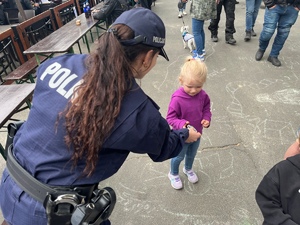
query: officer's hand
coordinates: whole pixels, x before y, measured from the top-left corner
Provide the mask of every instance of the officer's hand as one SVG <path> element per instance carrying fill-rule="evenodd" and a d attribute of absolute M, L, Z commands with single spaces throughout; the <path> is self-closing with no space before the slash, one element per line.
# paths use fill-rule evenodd
<path fill-rule="evenodd" d="M 201 136 L 202 135 L 193 128 L 188 129 L 189 131 L 189 136 L 185 142 L 188 143 L 194 142 L 198 140 Z"/>

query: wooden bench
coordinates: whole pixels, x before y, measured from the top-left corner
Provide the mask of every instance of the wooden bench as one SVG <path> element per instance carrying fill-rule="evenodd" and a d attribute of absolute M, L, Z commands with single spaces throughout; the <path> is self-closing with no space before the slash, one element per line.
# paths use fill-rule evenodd
<path fill-rule="evenodd" d="M 16 118 L 12 118 L 19 115 L 15 115 L 16 113 L 26 109 L 30 109 L 31 107 L 31 102 L 33 93 L 35 88 L 35 84 L 23 84 L 21 85 L 15 84 L 11 85 L 0 85 L 0 103 L 1 107 L 0 116 L 0 129 L 6 127 L 5 125 L 9 121 L 18 121 L 20 120 Z M 6 151 L 0 142 L 0 152 L 2 156 L 6 159 Z M 24 106 L 25 102 L 27 106 Z"/>
<path fill-rule="evenodd" d="M 10 84 L 14 82 L 19 83 L 30 82 L 34 82 L 34 78 L 33 75 L 35 71 L 39 64 L 47 59 L 50 55 L 41 56 L 37 59 L 33 54 L 29 55 L 24 55 L 23 52 L 24 51 L 51 33 L 56 29 L 51 12 L 48 10 L 21 23 L 17 25 L 11 27 L 14 36 L 13 39 L 17 40 L 16 47 L 19 51 L 20 56 L 23 60 L 18 67 L 2 79 L 4 80 L 3 84 Z"/>
<path fill-rule="evenodd" d="M 35 57 L 33 57 L 18 67 L 14 70 L 7 76 L 3 78 L 4 82 L 3 84 L 8 85 L 6 84 L 11 84 L 15 82 L 19 84 L 28 82 L 33 83 L 35 82 L 33 74 L 38 66 L 38 65 L 37 61 Z M 46 56 L 39 56 L 39 60 L 40 62 L 44 62 L 47 58 Z"/>

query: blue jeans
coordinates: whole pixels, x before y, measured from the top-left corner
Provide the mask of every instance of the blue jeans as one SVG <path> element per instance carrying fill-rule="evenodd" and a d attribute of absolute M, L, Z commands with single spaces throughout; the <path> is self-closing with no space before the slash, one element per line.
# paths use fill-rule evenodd
<path fill-rule="evenodd" d="M 202 55 L 205 48 L 205 35 L 203 27 L 204 27 L 204 22 L 203 20 L 199 20 L 192 18 L 192 31 L 193 33 L 196 46 L 196 50 L 198 54 L 198 55 Z"/>
<path fill-rule="evenodd" d="M 186 3 L 183 3 L 182 6 L 183 6 L 180 10 L 179 8 L 179 12 L 183 12 L 186 8 Z"/>
<path fill-rule="evenodd" d="M 192 169 L 193 164 L 198 148 L 200 144 L 200 138 L 195 142 L 189 143 L 185 143 L 181 151 L 178 156 L 171 159 L 171 174 L 174 175 L 178 175 L 179 173 L 179 166 L 181 162 L 185 157 L 185 169 L 188 170 Z"/>
<path fill-rule="evenodd" d="M 255 25 L 255 24 L 259 10 L 262 0 L 246 0 L 246 31 L 251 31 Z"/>
<path fill-rule="evenodd" d="M 260 35 L 259 42 L 259 48 L 264 52 L 268 46 L 269 42 L 273 35 L 277 27 L 277 33 L 274 40 L 270 54 L 273 57 L 277 57 L 283 46 L 289 34 L 290 30 L 292 26 L 296 21 L 298 17 L 298 11 L 293 6 L 289 5 L 285 6 L 277 5 L 272 9 L 265 9 L 263 29 Z"/>

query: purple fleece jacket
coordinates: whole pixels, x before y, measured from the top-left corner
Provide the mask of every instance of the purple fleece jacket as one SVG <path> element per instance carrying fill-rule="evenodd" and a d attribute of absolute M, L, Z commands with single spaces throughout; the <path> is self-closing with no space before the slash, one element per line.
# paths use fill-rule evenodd
<path fill-rule="evenodd" d="M 168 122 L 173 128 L 175 130 L 182 129 L 186 122 L 188 121 L 196 130 L 202 134 L 203 127 L 201 123 L 203 119 L 210 121 L 212 115 L 210 109 L 210 98 L 204 90 L 201 90 L 197 95 L 193 96 L 188 95 L 184 90 L 183 87 L 181 87 L 173 93 L 168 109 L 167 116 L 166 118 Z"/>

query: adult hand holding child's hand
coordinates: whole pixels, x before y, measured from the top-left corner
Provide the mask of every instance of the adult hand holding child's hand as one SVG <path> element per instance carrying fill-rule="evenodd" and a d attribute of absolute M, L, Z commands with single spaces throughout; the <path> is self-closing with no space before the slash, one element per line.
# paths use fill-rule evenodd
<path fill-rule="evenodd" d="M 189 136 L 185 142 L 188 143 L 194 142 L 198 140 L 201 136 L 201 133 L 197 132 L 194 128 L 188 128 L 189 132 Z"/>

